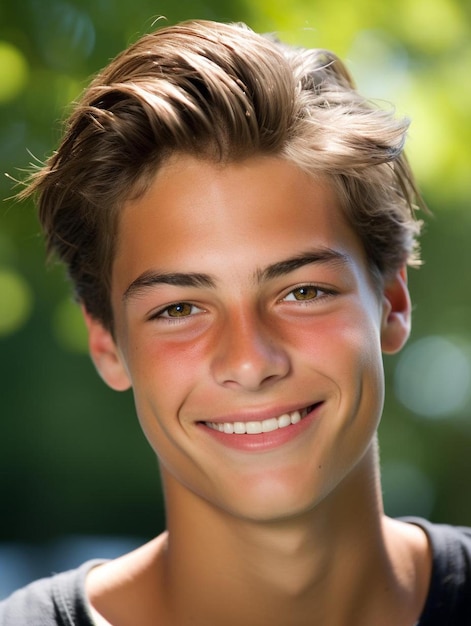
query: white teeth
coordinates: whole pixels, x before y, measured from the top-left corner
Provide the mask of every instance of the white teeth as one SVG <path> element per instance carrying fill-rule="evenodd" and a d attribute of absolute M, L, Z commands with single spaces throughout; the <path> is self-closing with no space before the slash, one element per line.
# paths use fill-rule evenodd
<path fill-rule="evenodd" d="M 237 422 L 206 422 L 206 425 L 211 428 L 227 434 L 256 434 L 272 432 L 280 428 L 284 428 L 292 424 L 298 423 L 309 412 L 308 408 L 301 410 L 297 410 L 290 413 L 286 413 L 276 418 L 272 418 L 261 421 Z"/>
<path fill-rule="evenodd" d="M 277 418 L 278 428 L 283 428 L 290 425 L 291 423 L 291 418 L 289 414 L 284 414 Z"/>
<path fill-rule="evenodd" d="M 264 420 L 262 423 L 262 432 L 267 433 L 265 432 L 270 432 L 275 430 L 278 429 L 278 422 L 277 418 L 272 418 L 270 419 Z"/>
<path fill-rule="evenodd" d="M 262 432 L 262 422 L 251 421 L 246 423 L 246 433 L 249 434 L 258 434 Z"/>

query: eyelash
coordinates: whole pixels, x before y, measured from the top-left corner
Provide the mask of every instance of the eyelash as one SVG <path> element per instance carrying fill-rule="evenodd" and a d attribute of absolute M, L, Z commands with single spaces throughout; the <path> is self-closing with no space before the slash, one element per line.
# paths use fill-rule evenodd
<path fill-rule="evenodd" d="M 286 301 L 309 305 L 320 300 L 323 300 L 332 296 L 337 295 L 337 291 L 325 287 L 321 287 L 315 284 L 302 284 L 298 286 L 293 288 L 282 297 L 280 301 Z M 311 297 L 298 299 L 294 298 L 288 300 L 288 296 L 294 295 L 295 292 L 299 292 L 303 290 L 314 290 L 315 294 Z"/>
<path fill-rule="evenodd" d="M 167 322 L 171 322 L 173 323 L 193 316 L 196 313 L 191 312 L 187 315 L 180 315 L 172 316 L 168 314 L 171 309 L 176 309 L 179 307 L 189 306 L 192 311 L 195 309 L 199 312 L 204 310 L 199 307 L 189 302 L 181 301 L 168 305 L 154 313 L 149 317 L 149 320 L 163 319 Z"/>

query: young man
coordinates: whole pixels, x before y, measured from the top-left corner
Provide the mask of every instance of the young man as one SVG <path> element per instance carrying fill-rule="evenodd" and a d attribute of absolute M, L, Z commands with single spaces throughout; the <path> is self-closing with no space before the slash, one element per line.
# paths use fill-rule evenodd
<path fill-rule="evenodd" d="M 399 351 L 409 335 L 410 314 L 405 265 L 417 263 L 415 204 L 420 202 L 402 150 L 408 125 L 360 97 L 342 63 L 327 51 L 291 49 L 240 26 L 190 21 L 144 37 L 117 58 L 94 80 L 71 116 L 63 142 L 25 193 L 38 193 L 39 210 L 49 247 L 66 263 L 88 326 L 91 356 L 104 381 L 117 391 L 133 387 L 139 420 L 159 460 L 166 501 L 168 530 L 145 546 L 112 562 L 93 562 L 22 589 L 0 606 L 0 626 L 27 624 L 142 626 L 419 626 L 471 624 L 470 532 L 416 520 L 391 520 L 382 513 L 376 433 L 383 402 L 382 354 Z"/>

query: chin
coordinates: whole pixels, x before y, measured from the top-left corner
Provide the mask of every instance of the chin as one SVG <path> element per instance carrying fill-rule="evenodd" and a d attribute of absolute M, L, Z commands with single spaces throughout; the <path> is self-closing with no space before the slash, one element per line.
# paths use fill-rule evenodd
<path fill-rule="evenodd" d="M 271 483 L 265 480 L 263 486 L 258 484 L 258 488 L 252 488 L 248 494 L 246 489 L 243 493 L 243 500 L 240 492 L 232 495 L 231 500 L 225 508 L 236 517 L 259 523 L 286 521 L 290 519 L 294 519 L 312 512 L 322 498 L 319 494 L 316 494 L 312 484 L 304 489 L 297 485 L 296 487 Z"/>

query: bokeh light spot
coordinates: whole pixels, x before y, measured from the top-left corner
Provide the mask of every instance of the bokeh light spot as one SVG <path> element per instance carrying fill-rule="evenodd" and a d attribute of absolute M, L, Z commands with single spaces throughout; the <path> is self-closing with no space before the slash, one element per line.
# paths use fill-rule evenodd
<path fill-rule="evenodd" d="M 406 348 L 399 360 L 395 374 L 395 391 L 400 402 L 410 410 L 421 416 L 433 418 L 457 414 L 466 406 L 471 387 L 471 368 L 468 356 L 463 349 L 447 339 L 439 336 L 430 336 L 417 341 Z"/>
<path fill-rule="evenodd" d="M 30 287 L 21 275 L 9 269 L 0 269 L 0 336 L 11 334 L 20 328 L 27 320 L 31 312 L 33 299 Z"/>
<path fill-rule="evenodd" d="M 29 74 L 27 61 L 19 49 L 7 42 L 0 41 L 0 103 L 5 103 L 15 99 L 22 91 L 27 83 Z"/>

